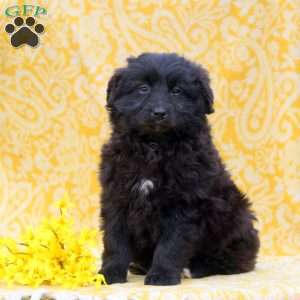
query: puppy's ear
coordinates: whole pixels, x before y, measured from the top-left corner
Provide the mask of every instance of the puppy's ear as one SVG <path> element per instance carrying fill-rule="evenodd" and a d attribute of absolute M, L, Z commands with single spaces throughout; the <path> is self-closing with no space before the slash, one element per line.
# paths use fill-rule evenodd
<path fill-rule="evenodd" d="M 210 114 L 214 112 L 213 104 L 214 100 L 214 97 L 213 92 L 210 86 L 210 81 L 208 73 L 202 66 L 200 66 L 199 71 L 200 71 L 198 77 L 197 83 L 198 83 L 200 87 L 200 91 L 202 99 L 204 102 L 204 111 L 206 114 Z"/>
<path fill-rule="evenodd" d="M 107 86 L 106 93 L 107 108 L 111 108 L 112 107 L 112 103 L 115 97 L 119 84 L 121 77 L 121 75 L 119 71 L 116 71 L 110 79 Z"/>
<path fill-rule="evenodd" d="M 120 68 L 116 69 L 113 75 L 110 79 L 107 86 L 106 95 L 106 100 L 107 102 L 106 107 L 111 109 L 113 101 L 117 93 L 120 83 L 124 71 L 126 71 L 126 70 L 125 66 L 124 68 Z M 131 56 L 127 58 L 127 64 L 129 65 L 133 63 L 136 59 L 135 57 Z"/>

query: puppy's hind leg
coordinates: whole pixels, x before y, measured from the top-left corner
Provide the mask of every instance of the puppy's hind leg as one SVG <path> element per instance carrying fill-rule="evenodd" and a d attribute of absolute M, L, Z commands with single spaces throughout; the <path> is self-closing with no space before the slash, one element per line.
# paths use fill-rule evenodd
<path fill-rule="evenodd" d="M 148 269 L 144 266 L 143 266 L 140 264 L 132 262 L 129 266 L 129 270 L 132 274 L 137 275 L 146 275 L 148 271 Z"/>
<path fill-rule="evenodd" d="M 223 249 L 215 253 L 212 253 L 208 255 L 201 255 L 193 257 L 190 262 L 190 266 L 191 274 L 193 278 L 199 278 L 213 275 L 224 274 L 222 275 L 231 274 L 236 274 L 248 272 L 253 270 L 255 266 L 256 257 L 259 246 L 259 241 L 257 235 L 256 229 L 251 229 L 246 236 L 240 238 L 233 241 Z"/>
<path fill-rule="evenodd" d="M 154 248 L 151 247 L 147 248 L 137 249 L 135 246 L 133 253 L 133 257 L 132 261 L 129 266 L 129 270 L 132 274 L 139 275 L 146 275 L 150 268 L 152 263 Z"/>

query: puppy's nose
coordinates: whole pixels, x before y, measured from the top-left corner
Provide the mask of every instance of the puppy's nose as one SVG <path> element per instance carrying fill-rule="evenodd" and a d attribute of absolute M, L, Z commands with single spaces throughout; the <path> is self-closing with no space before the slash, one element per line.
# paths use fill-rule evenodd
<path fill-rule="evenodd" d="M 167 113 L 165 109 L 163 108 L 155 108 L 152 113 L 152 115 L 155 119 L 159 120 L 163 120 L 167 117 Z"/>

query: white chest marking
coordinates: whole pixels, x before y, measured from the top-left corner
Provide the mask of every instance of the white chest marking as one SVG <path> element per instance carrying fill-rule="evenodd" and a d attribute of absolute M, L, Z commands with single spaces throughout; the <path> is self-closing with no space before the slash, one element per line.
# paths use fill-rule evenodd
<path fill-rule="evenodd" d="M 150 180 L 146 179 L 142 179 L 140 183 L 139 188 L 140 193 L 145 194 L 143 195 L 147 195 L 151 192 L 150 191 L 154 189 L 154 183 Z"/>

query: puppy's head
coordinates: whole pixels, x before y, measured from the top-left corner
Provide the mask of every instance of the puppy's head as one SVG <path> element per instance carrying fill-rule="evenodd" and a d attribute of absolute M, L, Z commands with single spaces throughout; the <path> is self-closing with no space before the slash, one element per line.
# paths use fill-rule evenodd
<path fill-rule="evenodd" d="M 191 62 L 186 59 L 175 54 L 162 54 L 146 53 L 134 58 L 129 58 L 127 67 L 117 69 L 109 82 L 107 90 L 107 107 L 110 112 L 111 121 L 115 129 L 122 130 L 134 130 L 144 134 L 158 134 L 174 131 L 187 130 L 191 129 L 200 124 L 203 115 L 213 113 L 213 93 L 210 87 L 208 75 L 206 71 L 201 66 Z"/>

